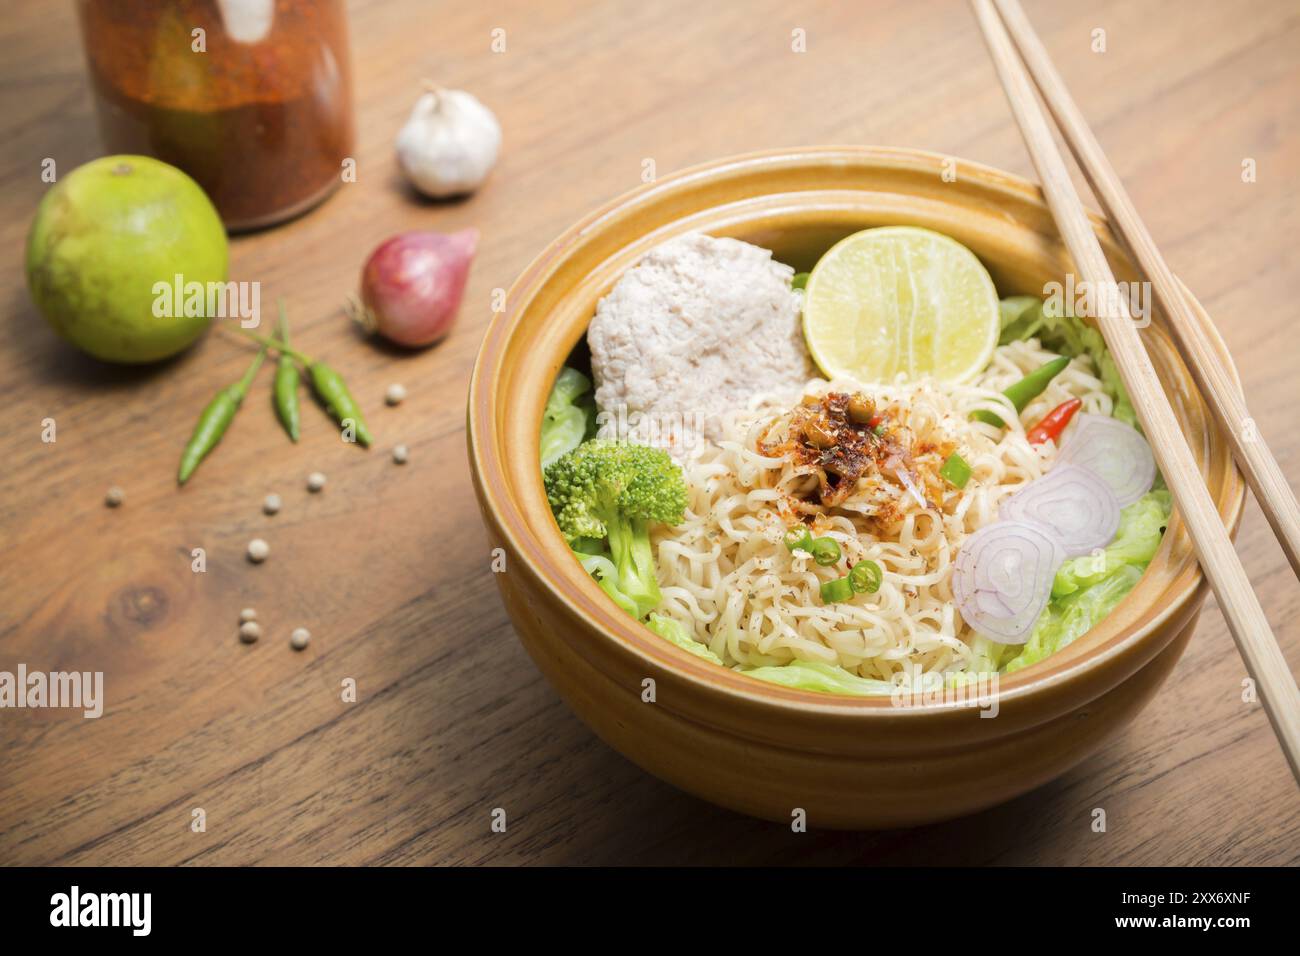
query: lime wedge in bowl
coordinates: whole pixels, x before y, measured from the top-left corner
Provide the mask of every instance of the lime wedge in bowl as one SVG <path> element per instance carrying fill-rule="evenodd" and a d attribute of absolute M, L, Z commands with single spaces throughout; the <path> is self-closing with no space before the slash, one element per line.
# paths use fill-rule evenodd
<path fill-rule="evenodd" d="M 846 377 L 866 383 L 893 381 L 901 372 L 910 380 L 931 377 L 947 383 L 967 382 L 987 366 L 998 340 L 1000 328 L 999 300 L 989 273 L 969 249 L 945 235 L 919 227 L 893 226 L 867 229 L 844 238 L 822 256 L 806 282 L 803 322 L 805 337 L 813 359 L 828 378 Z"/>

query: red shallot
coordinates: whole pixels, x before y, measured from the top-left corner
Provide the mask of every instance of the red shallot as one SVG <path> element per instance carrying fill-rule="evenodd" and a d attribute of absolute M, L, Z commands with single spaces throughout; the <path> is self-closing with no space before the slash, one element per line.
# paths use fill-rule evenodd
<path fill-rule="evenodd" d="M 448 234 L 426 231 L 407 232 L 388 239 L 371 254 L 363 269 L 360 300 L 353 298 L 348 307 L 352 317 L 370 332 L 376 332 L 396 344 L 408 347 L 423 347 L 439 341 L 449 332 L 461 302 L 478 239 L 478 231 L 471 228 Z"/>

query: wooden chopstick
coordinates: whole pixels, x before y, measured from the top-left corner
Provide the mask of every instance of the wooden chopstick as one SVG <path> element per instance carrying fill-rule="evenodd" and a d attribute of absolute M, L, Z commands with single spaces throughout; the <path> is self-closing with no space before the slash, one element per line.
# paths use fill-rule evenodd
<path fill-rule="evenodd" d="M 1119 295 L 1097 295 L 1090 298 L 1099 305 L 1097 323 L 1129 393 L 1165 479 L 1189 533 L 1197 555 L 1297 781 L 1300 782 L 1300 694 L 1214 504 L 1125 303 Z M 1036 97 L 1030 78 L 990 0 L 972 0 L 974 11 L 1056 223 L 1081 278 L 1094 290 L 1116 290 L 1115 280 Z"/>
<path fill-rule="evenodd" d="M 1170 332 L 1198 386 L 1230 441 L 1237 461 L 1296 574 L 1300 577 L 1300 507 L 1276 460 L 1252 419 L 1243 397 L 1219 361 L 1203 328 L 1191 313 L 1184 291 L 1173 275 L 1120 181 L 1017 0 L 995 0 L 998 10 L 1055 121 L 1122 242 L 1135 257 L 1150 282 L 1169 321 Z"/>

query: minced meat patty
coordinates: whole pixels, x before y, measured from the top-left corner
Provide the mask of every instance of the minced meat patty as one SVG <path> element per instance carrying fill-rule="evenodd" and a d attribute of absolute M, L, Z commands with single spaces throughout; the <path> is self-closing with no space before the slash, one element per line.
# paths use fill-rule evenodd
<path fill-rule="evenodd" d="M 716 441 L 724 414 L 744 409 L 755 395 L 800 389 L 815 373 L 808 357 L 800 325 L 802 294 L 790 287 L 794 269 L 772 260 L 770 251 L 742 241 L 693 233 L 671 239 L 648 252 L 600 301 L 588 332 L 602 434 L 659 444 L 680 460 L 688 455 L 697 435 Z"/>

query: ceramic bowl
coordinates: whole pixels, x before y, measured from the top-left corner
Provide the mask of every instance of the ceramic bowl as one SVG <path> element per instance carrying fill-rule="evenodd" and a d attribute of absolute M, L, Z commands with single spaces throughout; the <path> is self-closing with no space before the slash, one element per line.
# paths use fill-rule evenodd
<path fill-rule="evenodd" d="M 689 229 L 735 237 L 772 249 L 777 259 L 805 271 L 837 240 L 864 227 L 912 223 L 948 234 L 972 249 L 987 266 L 1001 294 L 1040 293 L 1047 280 L 1064 281 L 1070 262 L 1037 186 L 986 166 L 913 150 L 889 148 L 809 148 L 742 156 L 687 170 L 626 194 L 567 229 L 521 275 L 487 331 L 468 394 L 469 455 L 481 511 L 493 544 L 505 550 L 505 570 L 496 576 L 509 615 L 524 646 L 569 706 L 608 744 L 648 771 L 704 799 L 749 814 L 787 823 L 802 810 L 810 826 L 877 828 L 919 824 L 966 814 L 1018 796 L 1060 775 L 1105 744 L 1151 700 L 1185 648 L 1208 590 L 1177 516 L 1139 586 L 1097 627 L 1049 660 L 1001 679 L 996 711 L 940 702 L 900 707 L 891 699 L 848 698 L 772 686 L 698 659 L 654 635 L 613 605 L 573 559 L 549 512 L 538 467 L 540 417 L 552 380 L 585 332 L 598 300 L 647 249 Z M 1157 315 L 1142 335 L 1225 522 L 1235 532 L 1243 503 L 1243 482 Z M 1135 280 L 1134 265 L 1095 216 L 1096 229 L 1119 280 Z M 1201 307 L 1192 301 L 1228 368 L 1232 362 Z"/>

